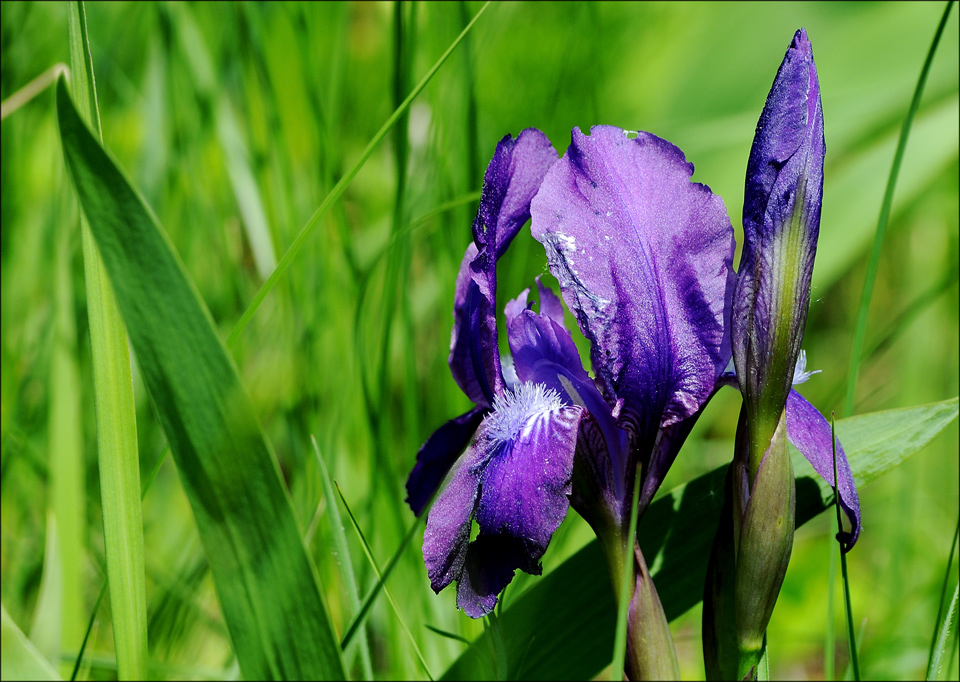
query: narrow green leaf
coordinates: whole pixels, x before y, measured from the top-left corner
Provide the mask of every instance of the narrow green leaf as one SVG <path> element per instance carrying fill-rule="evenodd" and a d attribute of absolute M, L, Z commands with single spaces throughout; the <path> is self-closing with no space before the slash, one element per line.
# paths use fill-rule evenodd
<path fill-rule="evenodd" d="M 61 679 L 54 670 L 18 627 L 9 615 L 4 607 L 0 606 L 0 660 L 0 677 L 5 680 L 57 680 Z"/>
<path fill-rule="evenodd" d="M 930 661 L 925 680 L 934 680 L 938 678 L 940 671 L 943 655 L 945 651 L 949 640 L 950 626 L 955 618 L 958 604 L 958 597 L 960 597 L 960 582 L 955 589 L 948 611 L 940 628 L 940 632 L 934 652 L 934 654 Z"/>
<path fill-rule="evenodd" d="M 244 676 L 251 679 L 344 678 L 339 649 L 318 586 L 314 568 L 306 552 L 280 472 L 231 359 L 216 332 L 208 312 L 168 240 L 143 200 L 83 123 L 61 81 L 57 93 L 60 133 L 67 164 L 111 280 L 144 378 L 169 443 L 206 552 L 224 617 Z"/>
<path fill-rule="evenodd" d="M 610 643 L 615 630 L 616 606 L 599 543 L 592 541 L 506 608 L 500 621 L 510 665 L 519 660 L 533 638 L 522 672 L 511 668 L 509 679 L 591 679 L 610 663 Z M 668 620 L 673 620 L 700 602 L 708 555 L 723 499 L 725 465 L 662 496 L 648 508 L 638 530 L 638 538 L 649 563 Z M 854 417 L 837 422 L 837 432 L 860 488 L 890 471 L 919 450 L 958 417 L 958 398 L 938 403 Z M 798 527 L 833 506 L 833 487 L 816 475 L 803 457 L 792 450 L 797 490 L 796 522 Z M 489 674 L 485 659 L 490 643 L 486 634 L 478 638 L 444 674 L 441 679 L 480 679 Z"/>
<path fill-rule="evenodd" d="M 333 484 L 315 438 L 311 435 L 311 440 L 321 476 L 324 497 L 326 501 L 328 517 L 334 544 L 334 549 L 344 582 L 352 615 L 358 614 L 360 606 L 359 592 L 353 567 L 345 530 L 336 500 Z M 372 680 L 373 676 L 369 645 L 366 637 L 366 633 L 361 631 L 358 643 L 363 679 Z"/>
<path fill-rule="evenodd" d="M 89 211 L 81 212 L 81 235 L 93 365 L 98 451 L 105 552 L 111 599 L 114 640 L 120 679 L 143 679 L 147 677 L 147 617 L 142 518 L 136 417 L 127 333 L 115 294 L 91 230 Z M 84 122 L 95 132 L 90 137 L 94 144 L 102 138 L 93 66 L 88 36 L 84 3 L 68 2 L 72 79 L 80 109 L 75 116 L 78 125 L 85 130 Z M 67 97 L 63 78 L 58 82 L 58 93 Z"/>
<path fill-rule="evenodd" d="M 429 680 L 433 682 L 434 678 L 418 645 L 403 617 L 389 588 L 384 584 L 383 589 L 394 612 L 421 665 Z M 383 575 L 368 543 L 339 486 L 337 486 L 337 491 L 363 547 L 366 556 L 380 583 L 385 583 Z"/>
<path fill-rule="evenodd" d="M 958 541 L 960 538 L 960 518 L 958 518 L 957 526 L 952 541 L 946 569 L 942 586 L 937 615 L 935 620 L 928 658 L 928 673 L 932 666 L 934 654 L 940 637 L 940 625 L 942 621 L 944 607 L 946 606 L 946 601 L 953 560 Z"/>
<path fill-rule="evenodd" d="M 848 416 L 853 412 L 856 386 L 865 334 L 870 303 L 876 278 L 883 241 L 892 206 L 894 192 L 913 121 L 919 106 L 933 59 L 953 5 L 953 0 L 948 0 L 922 67 L 914 93 L 903 124 L 894 158 L 889 175 L 867 268 L 854 334 L 854 338 L 847 375 L 848 382 L 843 415 Z"/>

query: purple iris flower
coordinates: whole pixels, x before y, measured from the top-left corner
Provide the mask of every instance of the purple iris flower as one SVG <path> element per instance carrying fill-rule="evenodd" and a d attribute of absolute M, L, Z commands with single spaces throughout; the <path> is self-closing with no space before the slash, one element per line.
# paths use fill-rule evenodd
<path fill-rule="evenodd" d="M 408 501 L 415 513 L 420 513 L 442 481 L 442 489 L 428 515 L 422 551 L 434 591 L 438 592 L 457 580 L 457 604 L 474 619 L 489 613 L 518 568 L 534 575 L 541 572 L 540 560 L 568 508 L 575 448 L 583 407 L 571 402 L 563 382 L 585 393 L 594 388 L 582 366 L 568 330 L 564 326 L 560 300 L 538 281 L 541 313 L 535 313 L 526 306 L 528 291 L 506 306 L 508 339 L 513 355 L 513 372 L 506 378 L 497 345 L 496 294 L 496 263 L 530 215 L 530 202 L 557 156 L 547 137 L 537 130 L 528 128 L 514 140 L 509 135 L 500 142 L 486 173 L 479 210 L 473 226 L 474 242 L 466 251 L 457 280 L 449 364 L 456 382 L 477 407 L 439 428 L 421 449 L 407 483 Z M 472 523 L 479 527 L 478 535 L 470 541 Z"/>

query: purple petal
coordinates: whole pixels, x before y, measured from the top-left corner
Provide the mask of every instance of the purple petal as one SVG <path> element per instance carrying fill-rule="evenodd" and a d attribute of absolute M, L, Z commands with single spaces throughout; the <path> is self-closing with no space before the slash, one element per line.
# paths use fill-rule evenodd
<path fill-rule="evenodd" d="M 457 461 L 448 475 L 445 485 L 429 511 L 424 536 L 422 552 L 433 590 L 438 593 L 461 575 L 466 558 L 472 520 L 478 496 L 482 466 L 490 455 L 483 439 L 477 439 Z"/>
<path fill-rule="evenodd" d="M 540 297 L 540 305 L 539 310 L 542 315 L 545 315 L 554 321 L 562 328 L 566 329 L 564 321 L 564 313 L 561 301 L 551 289 L 542 283 L 540 275 L 535 280 L 537 285 Z"/>
<path fill-rule="evenodd" d="M 505 307 L 505 314 L 507 330 L 515 318 L 522 312 L 528 309 L 528 302 L 529 288 L 523 291 L 517 298 L 508 302 Z"/>
<path fill-rule="evenodd" d="M 612 408 L 608 405 L 583 367 L 578 351 L 569 332 L 552 318 L 526 310 L 512 321 L 508 329 L 508 337 L 519 381 L 542 384 L 557 392 L 564 404 L 584 406 L 594 418 L 603 433 L 614 469 L 619 474 L 623 473 L 627 443 L 626 434 L 617 427 L 616 421 L 612 416 Z"/>
<path fill-rule="evenodd" d="M 489 457 L 483 468 L 476 518 L 481 533 L 469 547 L 463 573 L 458 582 L 458 605 L 473 617 L 479 617 L 493 609 L 498 594 L 511 580 L 517 568 L 537 575 L 540 571 L 540 560 L 554 532 L 566 515 L 569 504 L 574 454 L 582 408 L 562 406 L 558 396 L 542 386 L 527 383 L 521 385 L 515 393 L 497 401 L 497 408 L 481 425 L 477 440 L 479 447 L 488 448 Z"/>
<path fill-rule="evenodd" d="M 689 182 L 694 168 L 674 145 L 645 132 L 630 140 L 618 127 L 596 126 L 589 137 L 574 129 L 568 153 L 551 169 L 532 205 L 533 234 L 546 248 L 551 271 L 559 281 L 565 301 L 592 345 L 593 368 L 607 387 L 625 401 L 622 416 L 639 437 L 641 447 L 652 447 L 657 430 L 693 415 L 708 398 L 729 359 L 729 336 L 724 313 L 733 288 L 733 231 L 721 199 L 703 185 Z"/>
<path fill-rule="evenodd" d="M 786 403 L 787 434 L 790 441 L 810 463 L 818 474 L 831 485 L 835 485 L 831 426 L 819 412 L 796 391 L 791 390 Z M 836 445 L 837 470 L 839 475 L 839 486 L 840 504 L 846 513 L 853 527 L 850 533 L 842 533 L 846 551 L 852 548 L 859 536 L 861 528 L 859 501 L 852 472 L 839 440 Z"/>
<path fill-rule="evenodd" d="M 805 324 L 810 296 L 810 284 L 819 231 L 825 147 L 819 86 L 810 43 L 803 29 L 796 33 L 780 67 L 759 120 L 747 168 L 743 217 L 744 244 L 731 319 L 736 366 L 746 397 L 757 396 L 771 416 L 778 413 L 787 398 Z"/>
<path fill-rule="evenodd" d="M 487 410 L 483 408 L 474 408 L 466 413 L 445 423 L 432 434 L 417 453 L 417 461 L 407 480 L 406 487 L 408 495 L 406 499 L 414 514 L 418 515 L 430 500 L 457 458 L 464 452 Z"/>
<path fill-rule="evenodd" d="M 496 336 L 491 340 L 478 333 L 473 325 L 480 312 L 479 308 L 486 305 L 469 266 L 477 256 L 477 248 L 472 242 L 467 248 L 462 260 L 456 283 L 454 302 L 454 324 L 451 336 L 450 352 L 448 362 L 454 379 L 463 392 L 476 404 L 482 407 L 491 407 L 493 400 L 493 388 L 485 368 L 493 360 L 484 361 L 489 349 L 498 357 L 496 346 Z"/>
<path fill-rule="evenodd" d="M 449 363 L 457 383 L 477 405 L 489 406 L 497 395 L 504 394 L 504 385 L 497 342 L 496 301 L 496 263 L 523 224 L 529 219 L 530 203 L 548 169 L 556 162 L 557 154 L 544 134 L 533 128 L 523 131 L 515 140 L 508 135 L 501 140 L 487 169 L 478 212 L 473 225 L 474 245 L 468 248 L 458 276 L 455 300 L 455 321 Z"/>

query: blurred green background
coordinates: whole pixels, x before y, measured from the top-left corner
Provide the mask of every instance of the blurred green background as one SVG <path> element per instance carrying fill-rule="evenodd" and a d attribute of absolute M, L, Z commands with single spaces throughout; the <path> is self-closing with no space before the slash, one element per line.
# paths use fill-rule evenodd
<path fill-rule="evenodd" d="M 320 478 L 309 440 L 312 433 L 382 566 L 396 550 L 413 517 L 404 504 L 403 484 L 419 446 L 436 427 L 469 407 L 446 368 L 454 280 L 469 234 L 483 171 L 498 139 L 531 126 L 542 129 L 562 153 L 572 127 L 602 123 L 650 131 L 676 143 L 696 166 L 695 178 L 723 196 L 738 235 L 746 157 L 766 93 L 795 29 L 807 27 L 821 80 L 827 147 L 823 218 L 805 346 L 815 376 L 802 391 L 825 414 L 842 411 L 846 370 L 869 250 L 896 141 L 943 3 L 851 3 L 510 3 L 491 6 L 351 184 L 235 345 L 234 358 L 282 467 L 338 633 L 348 623 L 346 595 L 335 563 Z M 391 3 L 89 4 L 86 9 L 105 142 L 157 214 L 225 337 L 311 214 L 395 108 L 480 7 L 480 3 L 415 3 L 396 8 Z M 90 353 L 76 198 L 63 166 L 50 88 L 2 122 L 2 478 L 2 603 L 45 654 L 71 663 L 105 574 Z M 958 22 L 954 11 L 939 48 L 906 152 L 873 300 L 854 412 L 862 413 L 941 400 L 958 394 Z M 958 509 L 958 438 L 956 422 L 912 460 L 861 493 L 865 531 L 848 559 L 865 678 L 922 678 Z M 238 675 L 190 509 L 169 458 L 143 501 L 151 671 L 158 677 L 220 678 Z M 822 679 L 828 568 L 835 522 L 825 515 L 798 531 L 792 561 L 769 631 L 772 677 Z M 431 593 L 417 535 L 388 583 L 433 675 L 440 675 L 465 645 L 427 630 L 426 624 L 472 639 L 483 627 L 455 610 L 454 592 Z M 56 63 L 69 61 L 65 4 L 3 2 L 0 95 L 5 99 Z M 727 390 L 712 402 L 663 486 L 667 489 L 730 460 L 740 398 Z M 368 623 L 374 670 L 379 679 L 426 677 L 389 603 L 380 598 Z M 545 271 L 543 251 L 524 231 L 499 268 L 503 304 Z M 141 467 L 144 477 L 157 464 L 165 442 L 135 368 Z M 702 678 L 699 607 L 672 624 L 685 678 Z M 116 676 L 108 599 L 89 642 L 89 678 Z M 549 571 L 591 538 L 587 525 L 572 511 L 543 561 Z M 53 592 L 47 531 L 52 523 L 74 532 L 60 595 Z M 353 533 L 347 530 L 362 593 L 376 580 Z M 57 490 L 53 473 L 73 454 L 77 485 Z M 835 610 L 839 675 L 847 660 L 840 599 Z M 507 595 L 513 598 L 537 579 L 519 575 Z"/>

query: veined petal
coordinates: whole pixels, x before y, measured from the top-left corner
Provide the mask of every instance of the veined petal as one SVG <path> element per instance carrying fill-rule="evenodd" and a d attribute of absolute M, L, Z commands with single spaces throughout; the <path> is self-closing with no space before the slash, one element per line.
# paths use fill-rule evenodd
<path fill-rule="evenodd" d="M 464 567 L 470 535 L 471 522 L 478 497 L 482 467 L 490 455 L 485 440 L 477 439 L 456 462 L 448 474 L 441 491 L 430 510 L 427 519 L 422 550 L 423 556 L 433 590 L 438 593 L 453 581 L 459 579 Z"/>
<path fill-rule="evenodd" d="M 487 169 L 478 212 L 473 224 L 474 244 L 467 249 L 458 277 L 455 299 L 455 321 L 449 363 L 455 378 L 466 394 L 479 405 L 488 406 L 505 390 L 497 344 L 496 303 L 496 263 L 530 215 L 530 203 L 547 171 L 557 161 L 557 154 L 544 134 L 537 129 L 525 129 L 515 140 L 509 134 L 501 140 Z"/>
<path fill-rule="evenodd" d="M 525 309 L 512 320 L 508 328 L 508 337 L 519 381 L 542 384 L 557 393 L 564 404 L 584 407 L 590 412 L 602 432 L 617 481 L 622 479 L 626 462 L 627 438 L 612 415 L 612 410 L 584 369 L 577 349 L 568 330 L 551 317 Z M 555 305 L 560 306 L 559 300 L 546 287 L 541 287 L 541 301 L 545 292 L 554 297 Z M 623 493 L 617 486 L 615 493 Z"/>
<path fill-rule="evenodd" d="M 532 234 L 545 245 L 551 271 L 559 280 L 564 298 L 592 346 L 593 371 L 625 403 L 621 416 L 639 436 L 638 447 L 651 448 L 658 429 L 692 416 L 707 399 L 730 357 L 726 309 L 733 289 L 733 231 L 722 200 L 704 185 L 689 182 L 694 168 L 675 146 L 646 132 L 631 140 L 617 127 L 595 126 L 588 137 L 575 128 L 567 154 L 551 169 L 532 205 Z"/>
<path fill-rule="evenodd" d="M 466 413 L 449 421 L 436 430 L 418 451 L 416 464 L 409 476 L 406 484 L 407 496 L 406 500 L 414 514 L 419 514 L 429 501 L 458 457 L 464 452 L 487 410 L 483 408 L 474 408 Z"/>
<path fill-rule="evenodd" d="M 454 320 L 448 362 L 454 379 L 463 392 L 477 405 L 488 408 L 492 406 L 494 393 L 493 384 L 486 368 L 494 366 L 493 356 L 497 356 L 497 368 L 499 372 L 499 354 L 494 326 L 494 335 L 490 337 L 488 326 L 479 324 L 479 316 L 487 305 L 473 276 L 471 265 L 478 253 L 476 245 L 471 243 L 467 248 L 462 260 L 456 283 L 454 302 Z"/>
<path fill-rule="evenodd" d="M 452 468 L 441 491 L 429 513 L 424 538 L 423 553 L 433 589 L 438 592 L 454 580 L 458 580 L 458 605 L 472 617 L 479 617 L 491 611 L 499 594 L 518 568 L 529 573 L 539 574 L 539 563 L 553 533 L 565 517 L 569 503 L 574 454 L 583 408 L 564 406 L 557 394 L 541 385 L 523 383 L 513 392 L 498 396 L 493 409 L 481 423 L 473 442 Z M 475 541 L 469 542 L 471 522 L 475 518 L 481 531 Z"/>
<path fill-rule="evenodd" d="M 477 436 L 478 447 L 487 449 L 488 458 L 482 466 L 480 497 L 477 503 L 476 519 L 481 532 L 468 549 L 468 556 L 458 590 L 458 604 L 470 615 L 477 617 L 492 609 L 496 596 L 505 586 L 518 568 L 529 573 L 539 574 L 539 562 L 553 534 L 567 514 L 578 428 L 583 411 L 580 407 L 564 406 L 556 393 L 540 385 L 524 383 L 513 393 L 498 399 L 496 408 L 483 422 Z"/>
<path fill-rule="evenodd" d="M 810 294 L 810 284 L 819 231 L 825 147 L 819 86 L 810 43 L 803 28 L 796 33 L 780 67 L 759 120 L 747 168 L 743 217 L 744 244 L 731 317 L 735 359 L 743 393 L 752 413 L 762 411 L 766 420 L 774 424 L 789 392 L 806 320 Z"/>
<path fill-rule="evenodd" d="M 539 310 L 542 315 L 545 315 L 558 324 L 561 328 L 566 329 L 564 321 L 564 311 L 559 297 L 548 287 L 542 283 L 540 275 L 535 278 L 540 297 L 540 303 Z"/>
<path fill-rule="evenodd" d="M 818 474 L 831 485 L 835 485 L 834 480 L 833 450 L 831 426 L 818 410 L 795 391 L 791 389 L 786 404 L 786 419 L 788 439 L 810 463 Z M 837 469 L 839 480 L 837 487 L 840 497 L 840 504 L 846 513 L 852 525 L 851 533 L 842 533 L 846 552 L 852 548 L 859 536 L 861 528 L 859 501 L 854 479 L 843 449 L 838 440 L 836 444 Z"/>

